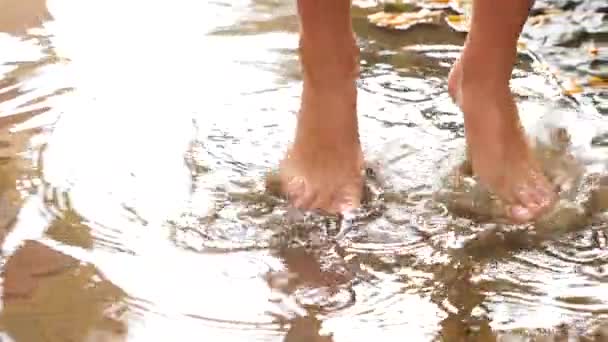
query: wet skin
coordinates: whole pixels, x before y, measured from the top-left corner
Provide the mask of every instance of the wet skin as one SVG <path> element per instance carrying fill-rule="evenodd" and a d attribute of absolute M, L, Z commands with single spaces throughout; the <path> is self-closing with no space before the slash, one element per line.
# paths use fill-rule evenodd
<path fill-rule="evenodd" d="M 544 141 L 536 136 L 529 135 L 528 140 L 533 156 L 538 162 L 541 171 L 558 195 L 558 200 L 554 206 L 532 222 L 535 228 L 549 232 L 554 230 L 565 231 L 581 228 L 603 218 L 604 212 L 608 210 L 608 175 L 592 173 L 587 173 L 584 161 L 577 157 L 573 151 L 570 135 L 566 127 L 554 127 L 547 130 L 549 141 Z M 444 205 L 455 216 L 465 217 L 477 222 L 491 223 L 513 223 L 508 211 L 509 205 L 489 190 L 474 173 L 467 148 L 460 160 L 447 175 L 438 180 L 439 185 L 433 193 L 434 201 Z M 366 163 L 366 170 L 371 171 L 373 176 L 367 175 L 361 187 L 363 194 L 379 191 L 387 201 L 403 202 L 407 195 L 402 193 L 394 193 L 381 189 L 371 190 L 372 183 L 381 188 L 387 187 L 382 178 L 382 166 L 375 163 Z M 266 198 L 275 198 L 275 205 L 277 196 L 286 199 L 283 195 L 280 175 L 275 171 L 266 176 Z"/>
<path fill-rule="evenodd" d="M 358 132 L 357 103 L 358 51 L 350 16 L 350 0 L 297 0 L 300 23 L 300 60 L 303 82 L 301 105 L 292 145 L 280 165 L 281 190 L 295 207 L 302 209 L 318 209 L 331 213 L 342 213 L 360 206 L 362 194 L 364 158 Z M 516 104 L 509 88 L 509 82 L 516 58 L 517 40 L 527 17 L 531 4 L 530 0 L 504 1 L 477 0 L 473 4 L 471 27 L 461 56 L 452 68 L 448 81 L 450 96 L 463 112 L 467 144 L 470 148 L 471 163 L 475 173 L 484 184 L 503 201 L 509 203 L 508 214 L 512 221 L 523 223 L 539 217 L 552 207 L 557 197 L 530 150 L 520 123 Z"/>

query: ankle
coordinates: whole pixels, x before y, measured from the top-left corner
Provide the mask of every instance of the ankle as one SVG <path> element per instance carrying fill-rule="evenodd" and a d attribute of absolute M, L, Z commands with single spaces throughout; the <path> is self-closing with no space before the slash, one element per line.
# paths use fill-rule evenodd
<path fill-rule="evenodd" d="M 458 104 L 460 101 L 460 93 L 462 73 L 462 68 L 460 60 L 457 60 L 452 67 L 448 76 L 447 89 L 450 96 L 454 102 Z"/>
<path fill-rule="evenodd" d="M 329 89 L 340 88 L 354 84 L 359 75 L 359 50 L 353 37 L 352 38 L 334 42 L 327 40 L 307 40 L 303 37 L 300 42 L 300 46 L 299 50 L 303 77 L 305 82 L 311 87 L 315 89 L 325 90 Z"/>
<path fill-rule="evenodd" d="M 348 160 L 359 159 L 361 152 L 361 146 L 357 130 L 339 130 L 321 129 L 313 130 L 299 124 L 293 146 L 294 151 L 310 160 L 317 160 L 325 156 L 329 156 L 333 157 L 338 156 L 343 160 Z"/>
<path fill-rule="evenodd" d="M 308 104 L 304 104 L 298 116 L 295 142 L 307 145 L 322 146 L 330 149 L 336 147 L 352 145 L 359 146 L 358 119 L 356 113 L 356 102 L 347 107 L 338 108 L 335 106 L 322 107 L 325 109 L 321 111 L 315 110 L 320 107 L 314 108 Z"/>
<path fill-rule="evenodd" d="M 344 149 L 350 146 L 359 147 L 356 88 L 352 86 L 324 92 L 310 87 L 305 83 L 301 107 L 297 121 L 296 143 L 305 146 L 313 146 L 313 150 L 324 149 Z"/>
<path fill-rule="evenodd" d="M 460 68 L 459 73 L 460 78 L 458 84 L 460 87 L 485 89 L 492 90 L 503 90 L 508 88 L 512 73 L 515 60 L 516 51 L 513 51 L 513 56 L 507 51 L 488 51 L 478 46 L 480 44 L 466 44 L 458 64 Z"/>

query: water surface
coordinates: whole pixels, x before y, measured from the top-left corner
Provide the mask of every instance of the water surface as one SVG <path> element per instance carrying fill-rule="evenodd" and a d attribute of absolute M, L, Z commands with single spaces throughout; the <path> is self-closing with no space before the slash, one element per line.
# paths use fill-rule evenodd
<path fill-rule="evenodd" d="M 493 227 L 450 216 L 428 196 L 449 157 L 463 145 L 463 118 L 446 93 L 446 77 L 465 37 L 445 27 L 423 26 L 402 34 L 372 27 L 365 17 L 374 9 L 354 8 L 353 17 L 361 49 L 362 70 L 359 85 L 359 111 L 362 141 L 369 158 L 380 163 L 385 189 L 403 194 L 399 201 L 374 196 L 357 218 L 341 221 L 313 216 L 302 222 L 289 220 L 289 208 L 280 200 L 264 193 L 264 174 L 277 165 L 292 136 L 301 88 L 297 56 L 297 20 L 293 1 L 145 1 L 7 0 L 0 4 L 0 192 L 3 282 L 0 328 L 8 341 L 195 341 L 203 339 L 222 341 L 454 341 L 526 341 L 529 336 L 553 335 L 563 339 L 597 335 L 608 314 L 607 239 L 605 224 L 540 241 L 520 227 L 503 227 L 505 242 L 474 248 L 470 241 Z M 550 103 L 573 113 L 582 127 L 601 126 L 602 106 L 567 96 L 533 56 L 523 52 L 514 73 L 513 88 L 525 116 L 534 118 Z M 601 146 L 601 134 L 593 141 Z"/>

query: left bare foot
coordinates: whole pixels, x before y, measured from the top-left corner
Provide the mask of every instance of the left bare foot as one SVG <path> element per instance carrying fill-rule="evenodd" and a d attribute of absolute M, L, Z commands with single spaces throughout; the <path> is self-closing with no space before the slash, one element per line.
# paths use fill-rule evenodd
<path fill-rule="evenodd" d="M 516 105 L 507 82 L 495 81 L 490 74 L 478 79 L 470 79 L 463 81 L 463 64 L 477 61 L 465 57 L 456 63 L 449 78 L 449 93 L 464 113 L 467 145 L 473 171 L 487 188 L 508 205 L 507 215 L 511 220 L 522 223 L 536 219 L 550 208 L 555 203 L 557 196 L 553 187 L 546 178 L 533 154 L 520 123 Z M 475 70 L 474 64 L 468 64 L 468 70 Z"/>

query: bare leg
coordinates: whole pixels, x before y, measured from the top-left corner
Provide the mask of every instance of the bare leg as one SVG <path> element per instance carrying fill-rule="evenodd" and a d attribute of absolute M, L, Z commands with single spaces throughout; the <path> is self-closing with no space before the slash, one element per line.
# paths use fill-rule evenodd
<path fill-rule="evenodd" d="M 466 137 L 474 172 L 485 185 L 503 200 L 510 204 L 508 214 L 513 220 L 523 222 L 531 220 L 537 217 L 554 203 L 556 195 L 551 186 L 541 172 L 532 154 L 520 123 L 517 108 L 509 87 L 509 83 L 516 58 L 516 44 L 530 9 L 530 0 L 475 0 L 470 31 L 461 58 L 454 66 L 449 78 L 449 90 L 452 97 L 464 113 Z"/>
<path fill-rule="evenodd" d="M 305 209 L 320 209 L 333 213 L 341 212 L 359 205 L 362 191 L 362 170 L 363 158 L 359 140 L 356 109 L 357 95 L 355 82 L 358 75 L 358 50 L 351 25 L 350 0 L 298 0 L 298 8 L 300 19 L 300 57 L 303 76 L 303 90 L 294 143 L 281 164 L 281 179 L 283 189 L 294 206 Z"/>

